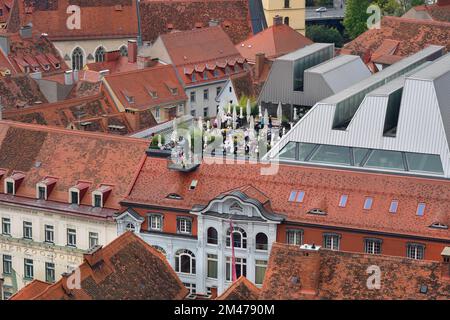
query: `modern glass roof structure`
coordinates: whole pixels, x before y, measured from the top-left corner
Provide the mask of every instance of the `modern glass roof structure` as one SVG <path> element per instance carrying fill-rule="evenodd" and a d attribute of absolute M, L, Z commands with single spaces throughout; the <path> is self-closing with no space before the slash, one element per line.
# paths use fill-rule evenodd
<path fill-rule="evenodd" d="M 444 55 L 443 46 L 430 46 L 425 49 L 338 93 L 320 101 L 276 144 L 268 154 L 268 159 L 278 158 L 282 161 L 352 168 L 362 170 L 370 170 L 450 178 L 450 54 Z"/>

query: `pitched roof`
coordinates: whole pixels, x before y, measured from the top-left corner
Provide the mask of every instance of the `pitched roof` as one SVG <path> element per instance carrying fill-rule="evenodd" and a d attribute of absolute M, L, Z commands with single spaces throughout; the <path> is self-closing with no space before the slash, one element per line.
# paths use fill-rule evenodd
<path fill-rule="evenodd" d="M 279 25 L 274 25 L 247 39 L 236 45 L 236 48 L 244 58 L 251 62 L 255 62 L 255 55 L 258 53 L 265 53 L 266 57 L 270 59 L 273 59 L 304 47 L 313 43 L 312 41 L 293 29 L 289 26 L 284 24 Z"/>
<path fill-rule="evenodd" d="M 448 226 L 450 224 L 448 212 L 450 207 L 449 194 L 450 180 L 433 179 L 368 172 L 360 172 L 320 167 L 279 164 L 277 174 L 262 176 L 261 171 L 263 164 L 245 164 L 240 161 L 236 164 L 201 164 L 195 171 L 188 173 L 172 171 L 167 168 L 167 160 L 148 157 L 142 167 L 130 193 L 125 199 L 125 203 L 136 203 L 184 209 L 190 209 L 197 205 L 205 205 L 216 196 L 239 187 L 250 185 L 257 189 L 270 199 L 271 207 L 275 213 L 285 215 L 287 220 L 323 226 L 337 226 L 352 229 L 420 236 L 448 240 L 450 230 L 430 228 L 433 223 L 440 221 Z M 305 195 L 302 203 L 288 201 L 291 191 L 304 190 Z M 371 211 L 362 210 L 366 196 L 372 196 L 374 200 Z M 389 213 L 389 206 L 393 199 L 399 200 L 398 210 L 396 214 Z M 422 217 L 416 214 L 419 201 L 426 204 L 426 212 Z M 338 207 L 339 200 L 342 194 L 348 194 L 348 201 L 345 207 Z M 312 208 L 320 208 L 326 211 L 326 215 L 316 215 L 308 213 Z M 171 193 L 180 194 L 182 201 L 166 198 Z M 191 191 L 189 187 L 193 179 L 198 181 L 197 187 Z"/>
<path fill-rule="evenodd" d="M 112 190 L 103 207 L 113 209 L 118 209 L 120 200 L 125 196 L 136 171 L 140 164 L 145 151 L 148 146 L 148 142 L 143 140 L 81 131 L 66 130 L 37 125 L 33 125 L 6 121 L 0 121 L 0 167 L 8 172 L 3 176 L 0 185 L 0 191 L 4 188 L 3 179 L 18 171 L 26 176 L 16 191 L 16 196 L 7 195 L 3 200 L 19 202 L 28 198 L 36 199 L 36 184 L 51 176 L 58 180 L 48 198 L 49 202 L 58 202 L 68 205 L 68 190 L 80 182 L 89 183 L 88 195 L 102 185 L 112 186 Z M 86 195 L 81 200 L 82 206 L 92 207 L 91 197 Z M 92 208 L 93 212 L 99 208 Z"/>
<path fill-rule="evenodd" d="M 9 38 L 9 47 L 8 60 L 15 71 L 24 73 L 40 71 L 44 75 L 62 73 L 66 70 L 68 70 L 68 67 L 51 41 L 46 37 L 37 32 L 32 32 L 31 37 L 29 38 L 24 38 L 18 33 L 0 34 L 1 37 Z"/>
<path fill-rule="evenodd" d="M 35 288 L 28 286 L 24 288 L 10 299 L 15 300 L 27 299 L 34 300 L 177 300 L 185 298 L 188 292 L 164 256 L 132 232 L 126 232 L 106 246 L 85 254 L 84 261 L 79 267 L 81 283 L 81 289 L 67 289 L 67 276 L 63 278 L 36 295 Z M 34 291 L 31 295 L 28 291 Z"/>
<path fill-rule="evenodd" d="M 160 35 L 175 30 L 191 30 L 199 26 L 203 27 L 208 26 L 211 20 L 216 20 L 225 30 L 234 43 L 240 42 L 261 29 L 257 27 L 265 24 L 264 15 L 259 13 L 260 9 L 257 5 L 253 4 L 258 1 L 236 0 L 173 0 L 169 1 L 157 0 L 146 0 L 140 2 L 140 11 L 142 27 L 142 38 L 146 41 L 154 41 Z"/>
<path fill-rule="evenodd" d="M 381 29 L 376 29 L 368 30 L 349 43 L 344 46 L 345 49 L 349 49 L 352 53 L 362 56 L 369 50 L 373 53 L 382 46 L 385 40 L 398 41 L 398 45 L 394 53 L 395 55 L 404 56 L 409 56 L 419 51 L 429 45 L 443 45 L 450 51 L 450 43 L 448 40 L 450 37 L 450 23 L 424 20 L 410 19 L 386 16 L 381 19 Z"/>
<path fill-rule="evenodd" d="M 450 2 L 447 0 L 443 1 L 441 0 L 442 4 L 438 3 L 433 5 L 422 5 L 411 8 L 408 12 L 402 16 L 406 18 L 421 19 L 430 19 L 435 21 L 450 22 Z"/>
<path fill-rule="evenodd" d="M 237 280 L 220 296 L 215 299 L 217 300 L 257 300 L 260 293 L 260 289 L 258 288 L 245 277 L 242 276 Z"/>
<path fill-rule="evenodd" d="M 272 247 L 269 262 L 261 292 L 260 299 L 268 300 L 273 299 L 329 299 L 338 300 L 347 299 L 351 300 L 358 299 L 446 299 L 450 299 L 450 284 L 448 264 L 390 256 L 362 254 L 320 249 L 316 251 L 300 249 L 298 246 L 276 243 Z M 367 282 L 369 277 L 374 271 L 367 272 L 368 267 L 379 266 L 381 273 L 381 289 L 368 289 Z M 421 287 L 426 288 L 426 293 L 420 293 Z"/>
<path fill-rule="evenodd" d="M 239 53 L 224 30 L 219 26 L 211 27 L 192 30 L 179 32 L 174 32 L 162 35 L 161 38 L 170 56 L 172 63 L 176 66 L 191 66 L 195 67 L 202 63 L 218 61 L 225 61 L 228 59 L 240 57 Z"/>
<path fill-rule="evenodd" d="M 74 0 L 66 0 L 52 1 L 36 0 L 34 1 L 20 1 L 20 11 L 21 25 L 25 25 L 32 22 L 34 28 L 41 32 L 47 33 L 51 40 L 83 39 L 114 38 L 137 37 L 137 18 L 136 1 L 130 0 L 104 0 L 96 1 Z M 69 30 L 66 25 L 68 16 L 66 12 L 69 5 L 77 5 L 81 7 L 81 28 L 77 29 Z"/>
<path fill-rule="evenodd" d="M 47 100 L 40 90 L 38 85 L 35 80 L 28 75 L 21 74 L 19 75 L 15 75 L 8 77 L 0 77 L 0 103 L 6 109 L 3 111 L 9 110 L 13 110 L 47 102 Z"/>
<path fill-rule="evenodd" d="M 145 110 L 155 106 L 185 101 L 187 97 L 172 65 L 165 65 L 148 68 L 105 76 L 105 80 L 109 86 L 125 108 Z M 172 88 L 176 90 L 174 94 L 171 90 Z M 154 92 L 155 96 L 150 95 Z"/>
<path fill-rule="evenodd" d="M 10 300 L 30 300 L 41 294 L 43 292 L 49 287 L 51 286 L 51 284 L 35 279 L 25 287 L 27 288 L 19 291 L 10 298 Z"/>
<path fill-rule="evenodd" d="M 73 94 L 81 97 L 68 99 L 58 102 L 38 105 L 17 110 L 10 110 L 3 113 L 4 119 L 26 123 L 31 123 L 56 127 L 107 133 L 126 135 L 132 133 L 134 129 L 129 122 L 125 114 L 120 112 L 113 106 L 109 102 L 102 93 L 97 93 L 93 95 L 89 94 L 91 90 L 86 88 L 87 92 L 83 93 L 83 86 L 90 87 L 91 83 L 87 82 L 82 82 L 80 87 L 74 87 Z"/>

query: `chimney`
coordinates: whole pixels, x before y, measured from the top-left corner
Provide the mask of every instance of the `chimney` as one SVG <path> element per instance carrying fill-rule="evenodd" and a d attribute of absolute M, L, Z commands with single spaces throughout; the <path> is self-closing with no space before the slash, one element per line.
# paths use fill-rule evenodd
<path fill-rule="evenodd" d="M 255 56 L 255 78 L 258 79 L 259 79 L 262 73 L 264 67 L 265 59 L 265 53 L 257 53 Z"/>
<path fill-rule="evenodd" d="M 214 19 L 211 19 L 209 22 L 209 27 L 215 27 L 219 25 L 219 21 Z"/>
<path fill-rule="evenodd" d="M 128 43 L 128 59 L 129 63 L 136 63 L 137 59 L 138 48 L 136 40 L 129 40 Z"/>
<path fill-rule="evenodd" d="M 73 83 L 77 83 L 79 80 L 79 70 L 75 69 L 73 71 Z"/>
<path fill-rule="evenodd" d="M 32 38 L 32 26 L 30 23 L 29 25 L 23 26 L 20 28 L 19 33 L 21 38 L 23 39 L 27 39 Z"/>
<path fill-rule="evenodd" d="M 450 247 L 445 247 L 441 253 L 442 259 L 443 257 L 442 268 L 442 274 L 443 278 L 448 279 L 450 279 Z"/>
<path fill-rule="evenodd" d="M 216 287 L 212 287 L 211 290 L 211 298 L 209 299 L 214 300 L 216 297 L 217 299 L 218 293 L 217 289 Z"/>
<path fill-rule="evenodd" d="M 64 81 L 65 79 L 64 84 L 67 85 L 72 85 L 73 83 L 73 71 L 71 70 L 67 70 L 69 71 L 65 71 L 64 76 Z"/>
<path fill-rule="evenodd" d="M 300 276 L 300 284 L 301 282 L 300 292 L 305 295 L 309 295 L 313 296 L 317 294 L 319 281 L 320 269 L 320 263 L 321 259 L 319 250 L 300 249 L 303 255 L 302 262 L 302 274 L 298 276 Z"/>
<path fill-rule="evenodd" d="M 68 284 L 69 278 L 72 274 L 73 273 L 68 273 L 66 272 L 61 275 L 62 276 L 61 281 L 62 287 L 64 291 L 67 295 L 71 295 L 72 293 L 72 289 L 69 289 L 69 285 Z"/>
<path fill-rule="evenodd" d="M 274 26 L 278 26 L 283 24 L 283 17 L 279 15 L 277 15 L 273 17 L 273 24 Z"/>
<path fill-rule="evenodd" d="M 131 110 L 127 110 L 125 113 L 125 116 L 128 122 L 134 131 L 138 131 L 140 128 L 140 113 L 136 111 Z"/>

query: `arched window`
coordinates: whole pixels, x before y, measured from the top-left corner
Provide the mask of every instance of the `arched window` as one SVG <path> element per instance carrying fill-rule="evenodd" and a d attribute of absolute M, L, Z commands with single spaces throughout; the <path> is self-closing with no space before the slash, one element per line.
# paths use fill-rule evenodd
<path fill-rule="evenodd" d="M 233 230 L 233 244 L 235 248 L 247 248 L 247 235 L 244 229 L 243 229 L 239 227 L 234 227 Z M 226 245 L 227 247 L 231 247 L 231 233 L 230 229 L 227 230 Z"/>
<path fill-rule="evenodd" d="M 98 62 L 103 62 L 105 59 L 105 49 L 101 46 L 96 50 L 95 55 L 95 61 Z"/>
<path fill-rule="evenodd" d="M 161 247 L 157 245 L 153 245 L 152 247 L 161 253 L 165 256 L 166 256 L 166 251 Z"/>
<path fill-rule="evenodd" d="M 289 18 L 290 17 L 285 17 L 284 20 L 284 24 L 288 25 L 289 27 L 289 21 L 290 23 Z"/>
<path fill-rule="evenodd" d="M 176 252 L 175 259 L 175 271 L 177 272 L 191 274 L 195 274 L 196 272 L 195 259 L 195 255 L 189 250 L 185 249 L 181 249 Z"/>
<path fill-rule="evenodd" d="M 268 250 L 268 238 L 266 234 L 262 233 L 258 233 L 256 236 L 256 249 L 259 250 Z"/>
<path fill-rule="evenodd" d="M 81 48 L 77 47 L 78 48 L 75 48 L 72 54 L 72 69 L 76 70 L 80 70 L 83 68 L 84 64 L 84 57 Z"/>
<path fill-rule="evenodd" d="M 135 232 L 135 226 L 134 224 L 130 222 L 131 223 L 127 223 L 126 228 L 127 231 L 130 231 Z"/>
<path fill-rule="evenodd" d="M 127 46 L 123 45 L 124 46 L 120 47 L 119 51 L 120 51 L 121 56 L 125 56 L 124 57 L 128 56 L 128 50 Z"/>
<path fill-rule="evenodd" d="M 217 230 L 213 227 L 209 227 L 207 231 L 207 242 L 208 244 L 212 244 L 217 245 L 218 243 L 218 234 Z"/>

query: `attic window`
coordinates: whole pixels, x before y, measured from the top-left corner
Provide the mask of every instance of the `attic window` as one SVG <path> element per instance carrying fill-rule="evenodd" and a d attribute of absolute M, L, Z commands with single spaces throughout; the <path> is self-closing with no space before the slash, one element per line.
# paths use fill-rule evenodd
<path fill-rule="evenodd" d="M 320 209 L 316 208 L 313 208 L 315 209 L 310 209 L 312 210 L 308 211 L 309 214 L 322 215 L 326 215 L 328 214 L 324 211 Z"/>
<path fill-rule="evenodd" d="M 372 207 L 373 202 L 373 198 L 371 197 L 366 197 L 364 204 L 364 210 L 370 210 Z"/>
<path fill-rule="evenodd" d="M 448 226 L 444 224 L 439 222 L 436 222 L 431 225 L 430 226 L 431 228 L 442 229 L 448 229 Z"/>
<path fill-rule="evenodd" d="M 11 194 L 14 195 L 15 193 L 15 191 L 14 182 L 10 181 L 7 181 L 6 184 L 6 192 L 7 194 Z"/>
<path fill-rule="evenodd" d="M 427 285 L 421 285 L 419 289 L 419 292 L 422 294 L 426 294 L 428 292 L 428 288 Z"/>
<path fill-rule="evenodd" d="M 47 178 L 36 184 L 36 198 L 42 200 L 47 200 L 49 196 L 57 181 L 57 179 L 49 177 L 47 177 Z"/>
<path fill-rule="evenodd" d="M 169 199 L 178 200 L 182 200 L 182 197 L 180 195 L 173 193 L 170 194 L 166 197 Z"/>
<path fill-rule="evenodd" d="M 192 180 L 192 181 L 189 188 L 190 190 L 194 190 L 196 187 L 198 183 L 198 180 Z"/>
<path fill-rule="evenodd" d="M 111 193 L 112 189 L 112 187 L 107 185 L 101 185 L 99 188 L 92 192 L 92 206 L 94 207 L 98 207 L 100 208 L 104 206 L 104 204 Z"/>
<path fill-rule="evenodd" d="M 398 208 L 398 200 L 392 200 L 391 204 L 390 205 L 389 212 L 392 213 L 396 213 Z"/>
<path fill-rule="evenodd" d="M 339 203 L 339 207 L 345 207 L 347 203 L 348 197 L 348 195 L 341 195 Z"/>
<path fill-rule="evenodd" d="M 305 192 L 303 191 L 292 191 L 289 197 L 289 202 L 296 202 L 300 203 L 303 202 L 305 194 Z"/>
<path fill-rule="evenodd" d="M 424 215 L 425 207 L 426 209 L 426 204 L 424 203 L 419 203 L 417 209 L 416 213 L 418 216 L 422 216 Z"/>
<path fill-rule="evenodd" d="M 79 191 L 73 190 L 74 191 L 70 191 L 70 203 L 73 204 L 79 205 L 80 201 L 79 200 Z"/>

